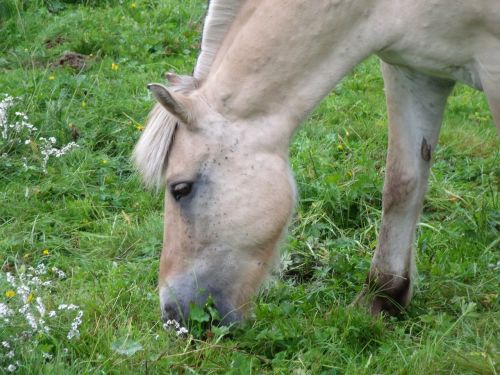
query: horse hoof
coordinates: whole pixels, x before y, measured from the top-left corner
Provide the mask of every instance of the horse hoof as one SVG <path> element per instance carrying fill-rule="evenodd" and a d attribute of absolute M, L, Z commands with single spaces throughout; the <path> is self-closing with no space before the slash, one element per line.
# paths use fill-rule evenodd
<path fill-rule="evenodd" d="M 409 277 L 403 277 L 378 273 L 375 277 L 373 272 L 369 274 L 363 289 L 350 306 L 363 308 L 367 310 L 374 316 L 384 315 L 393 316 L 400 315 L 409 304 L 411 297 L 411 283 Z"/>

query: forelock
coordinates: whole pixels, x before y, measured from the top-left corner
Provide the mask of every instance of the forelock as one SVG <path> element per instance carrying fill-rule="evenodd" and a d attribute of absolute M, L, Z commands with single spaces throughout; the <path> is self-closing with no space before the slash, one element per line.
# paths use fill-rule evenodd
<path fill-rule="evenodd" d="M 132 159 L 141 176 L 142 180 L 147 187 L 152 188 L 159 189 L 163 186 L 168 162 L 168 157 L 178 123 L 178 119 L 157 103 L 150 112 L 143 132 L 133 151 Z"/>

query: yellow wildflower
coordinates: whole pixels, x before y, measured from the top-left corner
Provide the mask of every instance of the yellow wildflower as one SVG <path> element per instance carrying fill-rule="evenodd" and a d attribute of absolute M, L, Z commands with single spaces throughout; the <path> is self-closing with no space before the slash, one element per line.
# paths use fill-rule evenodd
<path fill-rule="evenodd" d="M 13 290 L 9 290 L 5 292 L 5 296 L 8 298 L 11 298 L 15 296 L 16 294 L 17 293 Z"/>
<path fill-rule="evenodd" d="M 44 249 L 42 252 L 44 256 L 48 256 L 49 254 L 49 250 L 48 249 Z"/>
<path fill-rule="evenodd" d="M 111 69 L 115 71 L 117 71 L 119 67 L 118 64 L 114 63 L 111 64 Z"/>
<path fill-rule="evenodd" d="M 130 8 L 132 9 L 136 9 L 137 6 L 135 2 L 134 2 L 130 4 Z"/>
<path fill-rule="evenodd" d="M 88 104 L 84 101 L 82 101 L 81 106 L 83 108 L 85 108 L 87 105 Z"/>
<path fill-rule="evenodd" d="M 54 75 L 50 75 L 48 78 L 48 80 L 55 80 L 55 76 Z"/>
<path fill-rule="evenodd" d="M 34 297 L 33 293 L 30 293 L 27 298 L 27 303 L 31 303 L 34 298 Z"/>
<path fill-rule="evenodd" d="M 105 165 L 106 164 L 108 163 L 108 160 L 104 159 L 103 160 L 102 158 L 101 163 Z"/>
<path fill-rule="evenodd" d="M 337 147 L 337 148 L 339 151 L 343 151 L 344 149 L 343 145 L 341 144 L 340 143 Z"/>
<path fill-rule="evenodd" d="M 136 125 L 135 127 L 138 131 L 142 131 L 144 130 L 144 126 L 140 125 L 140 124 Z"/>

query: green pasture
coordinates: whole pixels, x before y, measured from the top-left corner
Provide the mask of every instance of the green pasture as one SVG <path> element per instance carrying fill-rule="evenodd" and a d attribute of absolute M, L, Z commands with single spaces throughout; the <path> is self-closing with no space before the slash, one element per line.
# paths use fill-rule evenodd
<path fill-rule="evenodd" d="M 0 303 L 14 311 L 7 324 L 0 317 L 0 372 L 26 374 L 113 374 L 220 373 L 243 374 L 496 374 L 500 372 L 500 193 L 500 142 L 483 94 L 457 85 L 448 105 L 439 147 L 435 153 L 429 190 L 417 232 L 418 281 L 415 299 L 405 314 L 397 318 L 374 319 L 365 312 L 347 307 L 362 287 L 375 248 L 381 213 L 381 197 L 387 138 L 383 83 L 375 57 L 362 64 L 318 106 L 295 137 L 290 152 L 301 198 L 282 252 L 281 263 L 254 301 L 252 312 L 245 324 L 231 328 L 211 326 L 207 312 L 198 311 L 185 338 L 162 328 L 156 285 L 163 224 L 162 195 L 144 190 L 129 158 L 153 102 L 145 84 L 162 81 L 164 72 L 190 73 L 195 62 L 206 3 L 201 0 L 0 0 L 0 103 L 8 95 L 14 98 L 3 124 L 13 124 L 25 114 L 36 131 L 8 129 L 7 137 L 0 137 Z M 76 309 L 55 320 L 45 319 L 51 331 L 30 336 L 26 317 L 19 313 L 20 295 L 6 277 L 23 277 L 42 263 L 51 271 L 42 276 L 53 283 L 33 291 L 25 304 L 34 309 L 38 296 L 48 312 L 63 304 L 76 304 L 83 312 L 78 337 L 67 338 Z M 59 157 L 52 155 L 45 162 L 43 151 L 48 145 L 40 136 L 58 150 L 73 141 L 78 145 Z M 63 271 L 67 277 L 58 279 L 53 267 Z M 1 346 L 8 341 L 11 349 Z"/>

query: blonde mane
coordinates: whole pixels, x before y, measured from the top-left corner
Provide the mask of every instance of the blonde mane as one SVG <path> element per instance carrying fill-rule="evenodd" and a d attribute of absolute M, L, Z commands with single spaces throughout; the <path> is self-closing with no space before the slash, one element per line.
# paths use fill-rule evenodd
<path fill-rule="evenodd" d="M 132 159 L 145 185 L 149 188 L 159 189 L 163 186 L 168 159 L 168 155 L 179 120 L 159 104 L 155 104 L 147 119 L 145 129 L 134 149 Z M 203 80 L 208 73 L 218 50 L 236 14 L 244 0 L 210 0 L 204 26 L 201 48 L 192 77 L 182 76 L 175 78 L 176 82 L 171 82 L 173 91 L 183 91 L 190 90 L 197 86 L 199 81 Z"/>

